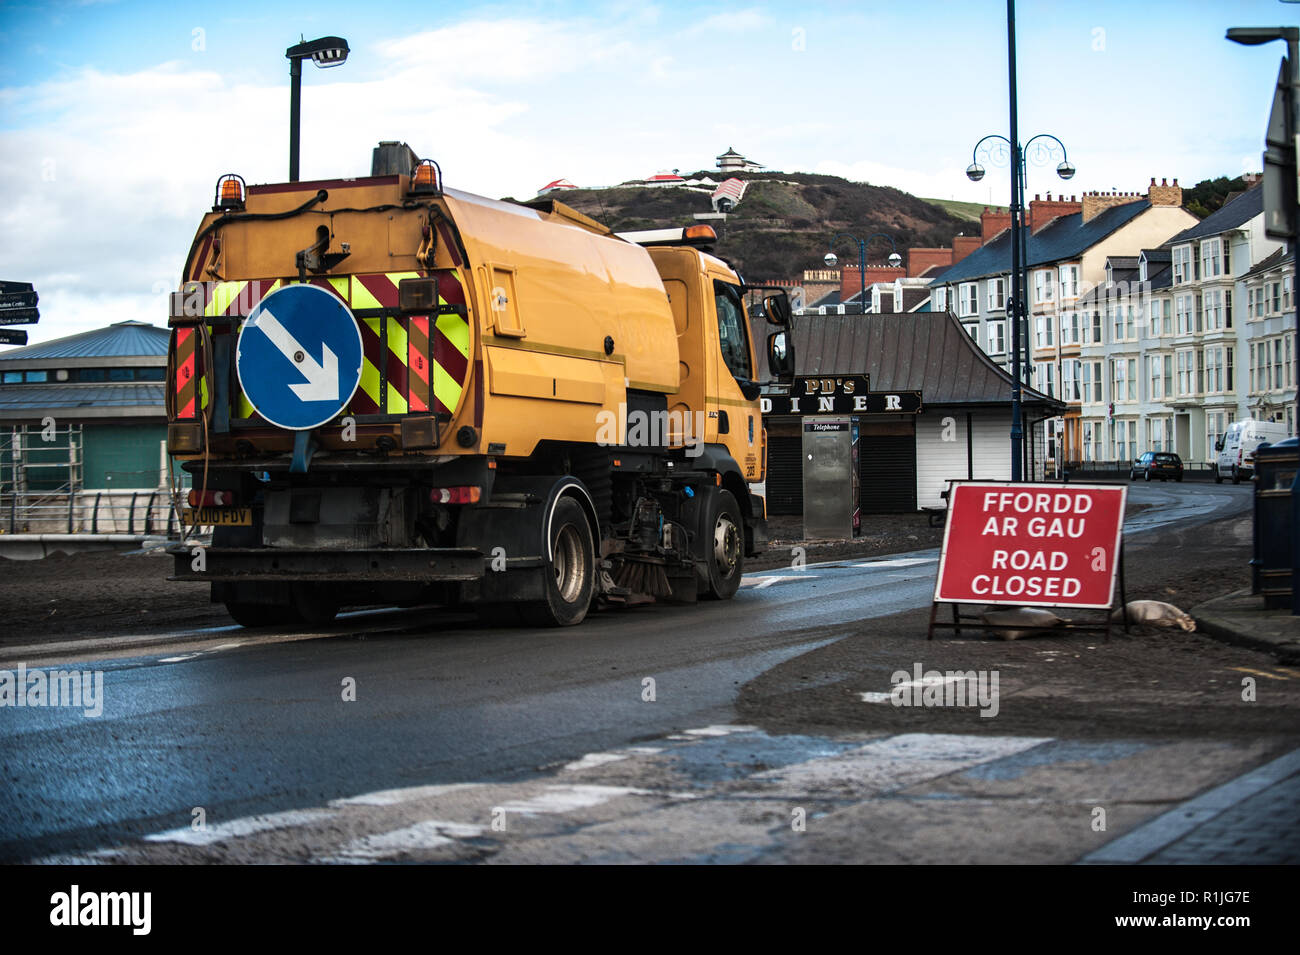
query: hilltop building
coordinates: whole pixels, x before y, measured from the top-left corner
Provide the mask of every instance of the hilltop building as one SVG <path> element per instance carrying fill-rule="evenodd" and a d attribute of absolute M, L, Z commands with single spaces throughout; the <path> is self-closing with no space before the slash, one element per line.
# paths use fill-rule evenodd
<path fill-rule="evenodd" d="M 762 164 L 748 159 L 736 151 L 730 146 L 724 153 L 716 157 L 717 168 L 724 173 L 760 171 L 765 168 Z"/>

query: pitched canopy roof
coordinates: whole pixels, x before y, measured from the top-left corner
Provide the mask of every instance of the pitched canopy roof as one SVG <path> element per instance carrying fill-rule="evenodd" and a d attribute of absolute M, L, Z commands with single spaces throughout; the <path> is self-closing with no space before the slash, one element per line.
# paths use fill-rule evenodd
<path fill-rule="evenodd" d="M 918 312 L 901 314 L 831 315 L 802 315 L 795 318 L 793 332 L 798 376 L 868 374 L 872 391 L 921 391 L 924 406 L 1009 404 L 1012 377 L 989 358 L 968 335 L 954 316 L 946 312 Z M 1026 386 L 1023 390 L 1024 404 L 1062 414 L 1065 405 Z M 760 320 L 752 327 L 756 343 L 764 342 L 773 329 Z M 760 361 L 764 380 L 769 380 L 764 361 Z"/>
<path fill-rule="evenodd" d="M 87 358 L 166 357 L 170 334 L 168 329 L 137 321 L 124 321 L 107 327 L 6 351 L 0 354 L 0 362 L 12 360 Z"/>

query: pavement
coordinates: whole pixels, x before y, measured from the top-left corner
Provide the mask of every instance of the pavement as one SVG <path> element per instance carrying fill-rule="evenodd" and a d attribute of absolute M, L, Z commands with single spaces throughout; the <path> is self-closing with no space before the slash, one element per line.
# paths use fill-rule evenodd
<path fill-rule="evenodd" d="M 1196 620 L 1198 630 L 1226 642 L 1274 654 L 1281 663 L 1300 664 L 1300 616 L 1294 616 L 1288 609 L 1265 609 L 1263 596 L 1251 593 L 1249 589 L 1243 589 L 1206 602 L 1191 609 L 1189 613 Z"/>
<path fill-rule="evenodd" d="M 1191 800 L 1128 833 L 1081 860 L 1086 864 L 1300 864 L 1300 828 L 1295 821 L 1300 799 L 1300 750 L 1296 750 Z M 1300 618 L 1287 609 L 1267 609 L 1262 596 L 1243 588 L 1190 609 L 1198 630 L 1225 642 L 1273 654 L 1283 664 L 1300 664 Z"/>

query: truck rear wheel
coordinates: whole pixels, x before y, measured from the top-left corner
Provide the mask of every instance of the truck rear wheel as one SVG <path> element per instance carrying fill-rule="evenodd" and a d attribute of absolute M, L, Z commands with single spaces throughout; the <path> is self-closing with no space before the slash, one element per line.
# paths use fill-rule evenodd
<path fill-rule="evenodd" d="M 290 608 L 273 604 L 227 601 L 225 605 L 228 613 L 238 624 L 246 628 L 256 628 L 287 625 L 294 622 L 294 614 Z"/>
<path fill-rule="evenodd" d="M 730 599 L 737 590 L 743 575 L 744 529 L 739 507 L 733 495 L 728 490 L 722 490 L 710 496 L 703 529 L 706 536 L 705 545 L 706 551 L 699 595 L 711 599 Z"/>
<path fill-rule="evenodd" d="M 585 619 L 595 590 L 595 570 L 594 547 L 591 529 L 581 505 L 571 497 L 561 497 L 556 503 L 550 521 L 550 559 L 543 571 L 544 600 L 519 604 L 520 619 L 528 625 L 549 627 L 575 625 Z"/>
<path fill-rule="evenodd" d="M 309 626 L 323 626 L 333 622 L 340 608 L 337 600 L 331 593 L 328 585 L 305 583 L 294 583 L 292 593 L 293 615 L 297 621 Z"/>

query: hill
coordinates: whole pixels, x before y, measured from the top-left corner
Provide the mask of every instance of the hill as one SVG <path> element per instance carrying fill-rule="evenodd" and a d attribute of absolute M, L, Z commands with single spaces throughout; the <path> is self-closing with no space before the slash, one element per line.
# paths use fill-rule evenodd
<path fill-rule="evenodd" d="M 1216 211 L 1222 206 L 1229 195 L 1246 191 L 1251 186 L 1240 176 L 1231 179 L 1222 176 L 1217 178 L 1204 180 L 1189 189 L 1185 189 L 1183 195 L 1183 205 L 1191 213 L 1202 219 Z"/>
<path fill-rule="evenodd" d="M 970 222 L 932 203 L 894 188 L 854 182 L 833 176 L 804 173 L 763 172 L 735 175 L 751 182 L 742 201 L 725 220 L 710 220 L 720 235 L 716 251 L 741 269 L 750 281 L 797 277 L 806 269 L 823 268 L 823 259 L 836 232 L 850 232 L 864 239 L 879 231 L 893 238 L 900 254 L 912 247 L 949 246 L 954 235 L 973 232 Z M 709 192 L 678 188 L 619 187 L 608 189 L 579 189 L 557 194 L 553 197 L 620 232 L 694 224 L 694 213 L 712 213 Z M 880 265 L 891 252 L 888 242 L 876 239 L 868 246 L 868 264 Z M 834 247 L 843 264 L 857 264 L 857 245 L 843 238 Z M 717 171 L 682 174 L 686 178 L 721 178 Z"/>
<path fill-rule="evenodd" d="M 928 198 L 924 201 L 938 206 L 957 218 L 979 224 L 981 214 L 986 208 L 995 211 L 1005 212 L 1009 207 L 995 206 L 984 203 Z"/>

